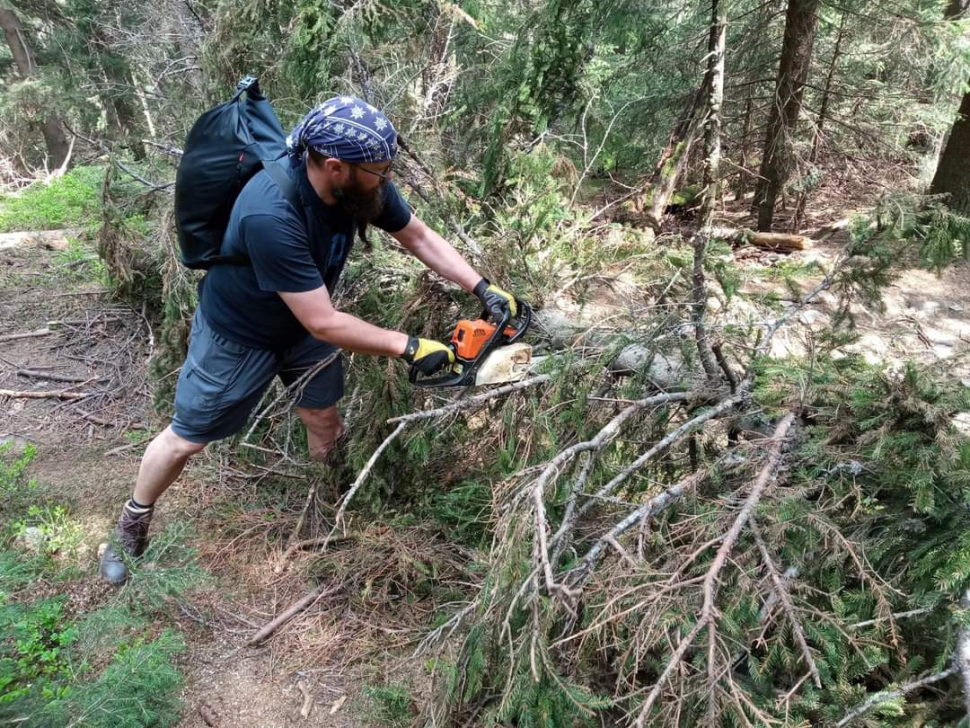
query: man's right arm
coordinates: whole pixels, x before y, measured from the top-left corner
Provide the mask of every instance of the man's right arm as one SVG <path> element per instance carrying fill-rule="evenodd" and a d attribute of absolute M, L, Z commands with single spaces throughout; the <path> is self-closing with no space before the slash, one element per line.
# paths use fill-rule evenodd
<path fill-rule="evenodd" d="M 315 337 L 352 352 L 391 357 L 400 357 L 404 352 L 410 338 L 403 333 L 378 327 L 353 316 L 336 310 L 332 304 L 325 285 L 313 290 L 299 293 L 279 292 L 280 296 L 307 331 Z"/>

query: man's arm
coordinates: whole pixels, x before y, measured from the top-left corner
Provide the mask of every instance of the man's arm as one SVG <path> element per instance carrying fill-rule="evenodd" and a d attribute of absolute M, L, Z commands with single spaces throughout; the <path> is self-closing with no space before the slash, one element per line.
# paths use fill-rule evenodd
<path fill-rule="evenodd" d="M 334 309 L 325 285 L 314 290 L 297 293 L 279 292 L 280 296 L 307 331 L 316 338 L 332 343 L 348 351 L 390 357 L 400 357 L 404 352 L 410 338 L 403 333 L 377 327 L 353 316 Z"/>
<path fill-rule="evenodd" d="M 482 278 L 454 248 L 436 232 L 430 228 L 414 214 L 404 228 L 391 234 L 404 247 L 429 268 L 445 278 L 457 284 L 467 292 L 471 292 Z"/>

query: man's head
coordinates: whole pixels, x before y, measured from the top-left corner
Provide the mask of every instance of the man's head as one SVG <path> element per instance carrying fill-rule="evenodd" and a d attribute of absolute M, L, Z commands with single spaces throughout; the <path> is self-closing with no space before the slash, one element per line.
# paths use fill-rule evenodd
<path fill-rule="evenodd" d="M 305 150 L 308 154 L 308 163 L 326 179 L 327 185 L 342 207 L 358 221 L 362 228 L 380 213 L 383 201 L 383 185 L 392 175 L 391 166 L 397 151 L 397 134 L 389 119 L 374 107 L 359 99 L 347 95 L 330 99 L 309 112 L 288 137 L 287 142 L 290 155 L 296 160 L 301 158 Z"/>

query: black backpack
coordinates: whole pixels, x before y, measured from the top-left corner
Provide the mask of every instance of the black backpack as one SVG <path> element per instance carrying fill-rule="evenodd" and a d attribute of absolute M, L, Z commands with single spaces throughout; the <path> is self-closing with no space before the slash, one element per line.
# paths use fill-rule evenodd
<path fill-rule="evenodd" d="M 257 77 L 249 75 L 240 81 L 230 100 L 204 113 L 195 123 L 188 135 L 177 171 L 175 187 L 175 218 L 182 264 L 194 269 L 207 269 L 218 263 L 247 263 L 245 258 L 221 255 L 220 250 L 233 205 L 244 185 L 261 169 L 265 168 L 294 208 L 303 216 L 303 205 L 298 191 L 283 167 L 276 161 L 286 156 L 285 134 L 269 101 L 261 94 Z"/>

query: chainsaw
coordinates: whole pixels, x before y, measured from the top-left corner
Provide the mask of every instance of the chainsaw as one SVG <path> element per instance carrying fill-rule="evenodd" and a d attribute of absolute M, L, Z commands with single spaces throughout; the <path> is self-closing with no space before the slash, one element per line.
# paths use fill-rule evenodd
<path fill-rule="evenodd" d="M 526 332 L 531 324 L 532 310 L 529 304 L 516 298 L 517 315 L 512 317 L 510 310 L 506 309 L 500 321 L 493 323 L 489 321 L 487 312 L 475 321 L 465 319 L 459 320 L 453 331 L 448 345 L 455 356 L 455 361 L 444 375 L 425 378 L 413 364 L 408 376 L 411 384 L 421 387 L 458 387 L 516 381 L 524 376 L 531 363 L 531 346 L 518 341 Z"/>

